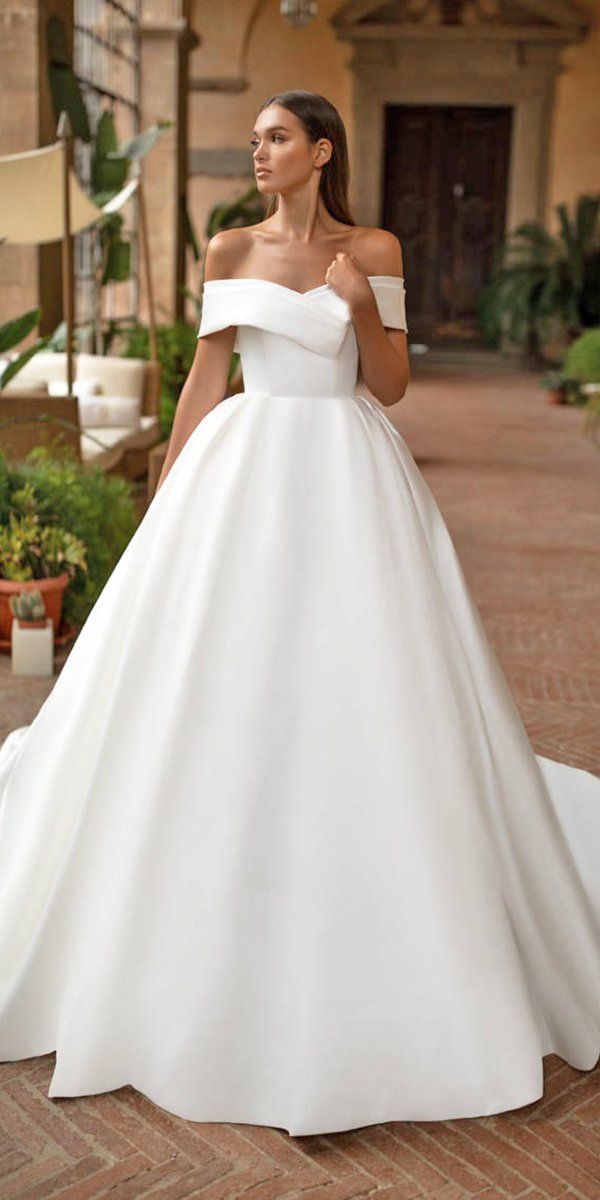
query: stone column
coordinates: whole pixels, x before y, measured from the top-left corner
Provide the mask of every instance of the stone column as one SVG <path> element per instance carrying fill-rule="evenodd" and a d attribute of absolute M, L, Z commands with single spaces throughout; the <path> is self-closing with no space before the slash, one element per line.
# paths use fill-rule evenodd
<path fill-rule="evenodd" d="M 140 28 L 141 79 L 140 100 L 140 117 L 142 130 L 159 120 L 173 120 L 173 126 L 163 134 L 143 164 L 153 278 L 156 304 L 165 308 L 173 319 L 184 315 L 185 299 L 182 291 L 185 281 L 184 201 L 187 188 L 188 54 L 199 39 L 190 31 L 187 16 L 165 19 L 165 0 L 145 0 Z"/>
<path fill-rule="evenodd" d="M 38 87 L 39 73 L 38 50 L 38 0 L 5 0 L 0 7 L 0 75 L 4 102 L 0 107 L 0 155 L 13 154 L 36 148 L 38 144 Z M 0 292 L 0 321 L 5 321 L 38 304 L 37 251 L 35 246 L 1 245 L 0 250 L 2 285 Z"/>

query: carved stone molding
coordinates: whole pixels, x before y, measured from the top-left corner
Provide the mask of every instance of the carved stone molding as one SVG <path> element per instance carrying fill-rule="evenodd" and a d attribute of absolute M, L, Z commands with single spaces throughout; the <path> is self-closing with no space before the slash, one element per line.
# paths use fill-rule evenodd
<path fill-rule="evenodd" d="M 384 108 L 386 104 L 485 105 L 510 105 L 513 110 L 513 128 L 510 151 L 506 224 L 507 230 L 524 220 L 543 220 L 545 214 L 547 155 L 556 76 L 561 70 L 562 47 L 586 37 L 587 24 L 574 3 L 564 0 L 454 0 L 348 0 L 330 21 L 338 37 L 353 46 L 350 68 L 353 78 L 352 201 L 357 220 L 368 225 L 378 225 L 381 219 Z"/>

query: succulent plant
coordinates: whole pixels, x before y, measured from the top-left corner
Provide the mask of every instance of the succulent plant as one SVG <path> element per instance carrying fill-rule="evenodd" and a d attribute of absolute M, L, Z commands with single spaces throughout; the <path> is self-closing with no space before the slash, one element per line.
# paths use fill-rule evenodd
<path fill-rule="evenodd" d="M 15 595 L 10 596 L 9 600 L 9 604 L 14 616 L 23 621 L 39 620 L 44 618 L 46 614 L 46 607 L 40 590 L 36 588 L 22 591 Z"/>

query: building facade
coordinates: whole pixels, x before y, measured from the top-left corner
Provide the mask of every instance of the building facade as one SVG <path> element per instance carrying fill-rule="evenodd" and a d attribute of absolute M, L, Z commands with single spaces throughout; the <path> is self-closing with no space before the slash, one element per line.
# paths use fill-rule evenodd
<path fill-rule="evenodd" d="M 475 300 L 503 237 L 523 221 L 537 221 L 553 232 L 557 229 L 556 204 L 572 206 L 581 194 L 600 191 L 600 0 L 355 0 L 306 2 L 306 24 L 293 24 L 274 0 L 113 0 L 6 0 L 1 17 L 0 79 L 5 101 L 0 126 L 0 153 L 9 153 L 54 140 L 54 120 L 47 80 L 47 20 L 59 12 L 73 42 L 76 72 L 85 73 L 78 45 L 88 46 L 87 72 L 96 82 L 93 39 L 79 31 L 84 13 L 87 26 L 106 19 L 107 11 L 128 8 L 131 37 L 120 32 L 120 49 L 136 61 L 127 78 L 136 99 L 135 122 L 142 129 L 163 118 L 173 124 L 146 160 L 144 170 L 157 300 L 164 314 L 182 315 L 186 308 L 185 289 L 199 292 L 202 270 L 191 249 L 189 221 L 204 244 L 208 217 L 215 205 L 241 197 L 253 183 L 250 135 L 258 108 L 271 93 L 298 86 L 323 93 L 337 106 L 348 128 L 351 163 L 351 207 L 357 223 L 390 228 L 402 241 L 412 335 L 426 339 L 476 340 Z M 60 313 L 59 248 L 3 247 L 2 316 L 11 315 L 40 300 L 49 329 Z M 121 99 L 121 125 L 134 116 Z M 118 107 L 108 88 L 102 102 Z M 99 43 L 95 56 L 111 57 Z M 142 286 L 139 315 L 145 316 Z"/>

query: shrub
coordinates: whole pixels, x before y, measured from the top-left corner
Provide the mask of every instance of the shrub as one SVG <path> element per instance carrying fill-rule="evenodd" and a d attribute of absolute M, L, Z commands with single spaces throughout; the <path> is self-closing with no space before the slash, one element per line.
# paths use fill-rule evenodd
<path fill-rule="evenodd" d="M 18 517 L 23 515 L 22 496 L 33 496 L 41 527 L 58 526 L 82 541 L 86 548 L 87 572 L 78 571 L 65 591 L 63 603 L 64 617 L 79 626 L 83 623 L 136 529 L 138 521 L 130 482 L 118 476 L 105 474 L 100 467 L 83 467 L 68 448 L 59 456 L 47 446 L 33 448 L 19 464 L 9 463 L 0 452 L 0 525 L 9 526 L 11 512 Z"/>
<path fill-rule="evenodd" d="M 600 193 L 579 196 L 571 216 L 565 204 L 555 206 L 560 230 L 555 236 L 538 223 L 526 220 L 510 233 L 495 253 L 490 277 L 479 293 L 477 305 L 478 319 L 486 346 L 497 346 L 504 334 L 511 342 L 532 348 L 537 341 L 539 347 L 548 336 L 560 336 L 560 330 L 570 341 L 588 326 L 596 326 L 600 317 Z"/>
<path fill-rule="evenodd" d="M 566 352 L 563 365 L 563 369 L 566 374 L 582 383 L 600 383 L 600 327 L 588 330 L 571 343 Z"/>

